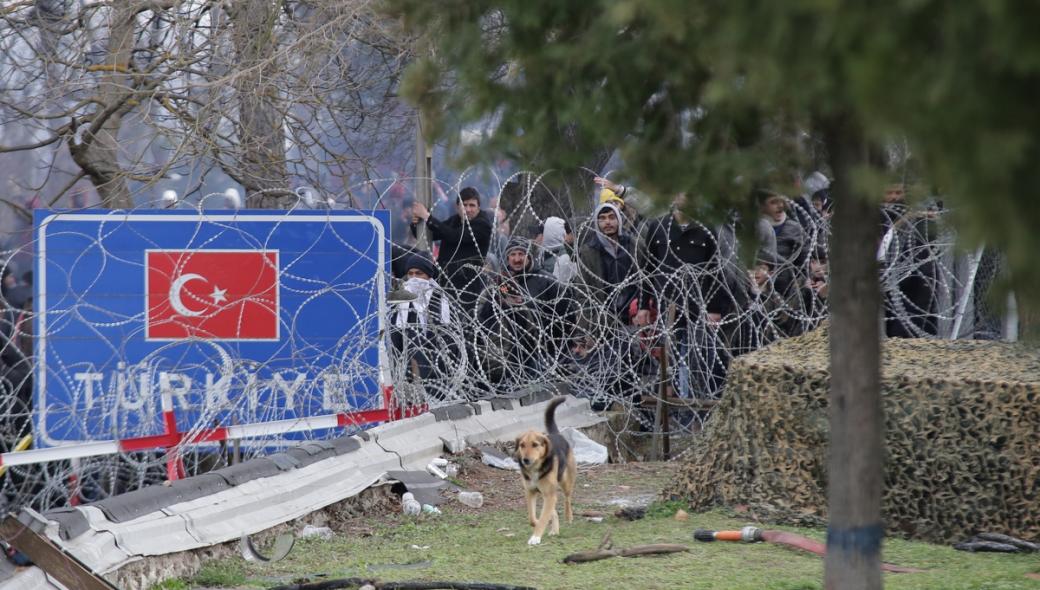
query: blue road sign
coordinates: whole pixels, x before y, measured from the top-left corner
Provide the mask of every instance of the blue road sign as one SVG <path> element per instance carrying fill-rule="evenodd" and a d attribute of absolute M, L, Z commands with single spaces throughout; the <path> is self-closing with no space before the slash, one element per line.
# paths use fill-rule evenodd
<path fill-rule="evenodd" d="M 34 423 L 39 447 L 95 440 L 123 439 L 163 433 L 161 399 L 171 400 L 180 431 L 317 416 L 382 407 L 381 385 L 385 380 L 386 357 L 382 337 L 385 319 L 385 294 L 390 256 L 388 211 L 118 211 L 93 213 L 39 210 L 35 211 L 37 357 L 34 396 Z"/>

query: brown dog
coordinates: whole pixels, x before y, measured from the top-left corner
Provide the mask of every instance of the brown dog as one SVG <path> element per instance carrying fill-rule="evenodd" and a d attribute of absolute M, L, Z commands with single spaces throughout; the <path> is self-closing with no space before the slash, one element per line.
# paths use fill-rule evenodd
<path fill-rule="evenodd" d="M 529 522 L 535 528 L 527 544 L 532 545 L 539 544 L 547 526 L 551 523 L 550 535 L 559 534 L 559 517 L 556 510 L 558 492 L 562 490 L 564 497 L 564 515 L 568 523 L 573 522 L 572 499 L 576 478 L 576 462 L 570 444 L 560 433 L 556 425 L 554 416 L 556 408 L 565 401 L 565 397 L 557 397 L 550 402 L 545 413 L 546 433 L 530 431 L 523 434 L 516 440 L 516 458 L 520 466 L 527 503 Z M 536 519 L 536 501 L 539 494 L 542 498 L 542 512 Z"/>

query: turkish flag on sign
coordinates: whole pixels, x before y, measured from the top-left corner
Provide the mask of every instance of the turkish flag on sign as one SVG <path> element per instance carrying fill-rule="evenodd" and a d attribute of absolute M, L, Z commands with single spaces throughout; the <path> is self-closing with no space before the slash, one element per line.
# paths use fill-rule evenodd
<path fill-rule="evenodd" d="M 146 340 L 175 340 L 189 338 L 216 340 L 251 340 L 270 341 L 279 339 L 278 307 L 278 251 L 148 250 L 146 254 L 146 283 L 147 289 Z"/>

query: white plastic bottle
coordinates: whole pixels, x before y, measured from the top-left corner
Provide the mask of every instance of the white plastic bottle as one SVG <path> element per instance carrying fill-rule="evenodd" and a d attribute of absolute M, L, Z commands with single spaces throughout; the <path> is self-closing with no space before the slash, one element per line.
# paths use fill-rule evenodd
<path fill-rule="evenodd" d="M 414 516 L 420 514 L 422 507 L 420 503 L 416 500 L 411 492 L 407 492 L 402 495 L 402 511 L 405 515 Z"/>
<path fill-rule="evenodd" d="M 483 497 L 480 492 L 472 491 L 463 491 L 458 493 L 457 498 L 461 504 L 474 508 L 480 508 L 483 503 Z"/>

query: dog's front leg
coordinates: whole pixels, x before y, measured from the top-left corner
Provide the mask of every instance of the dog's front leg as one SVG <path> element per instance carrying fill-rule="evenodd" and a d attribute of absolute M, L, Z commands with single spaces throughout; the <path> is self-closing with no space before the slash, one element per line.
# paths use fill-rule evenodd
<path fill-rule="evenodd" d="M 542 511 L 535 526 L 535 528 L 528 542 L 529 545 L 539 545 L 546 528 L 556 511 L 556 490 L 554 485 L 551 489 L 545 489 L 541 490 L 543 500 L 542 507 Z"/>
<path fill-rule="evenodd" d="M 536 518 L 536 509 L 537 491 L 533 491 L 525 488 L 525 491 L 527 506 L 529 521 L 530 526 L 534 527 L 537 523 Z"/>

